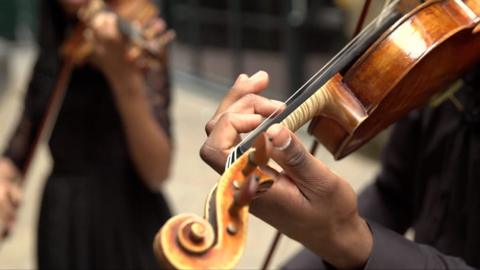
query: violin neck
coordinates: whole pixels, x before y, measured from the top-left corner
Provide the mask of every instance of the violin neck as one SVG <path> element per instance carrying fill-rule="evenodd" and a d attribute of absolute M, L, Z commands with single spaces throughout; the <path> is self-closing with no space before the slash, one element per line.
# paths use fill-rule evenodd
<path fill-rule="evenodd" d="M 331 97 L 328 92 L 324 88 L 320 88 L 309 98 L 298 107 L 284 119 L 281 123 L 289 129 L 294 132 L 316 116 L 320 114 L 331 100 Z"/>

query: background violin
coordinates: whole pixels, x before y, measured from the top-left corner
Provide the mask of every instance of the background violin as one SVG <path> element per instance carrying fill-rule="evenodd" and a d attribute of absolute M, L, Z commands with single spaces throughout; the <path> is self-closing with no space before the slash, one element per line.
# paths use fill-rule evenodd
<path fill-rule="evenodd" d="M 421 4 L 417 1 L 394 1 L 385 11 L 286 102 L 286 109 L 270 117 L 239 144 L 228 158 L 225 172 L 208 197 L 205 209 L 205 219 L 187 215 L 179 215 L 169 220 L 158 233 L 154 246 L 158 257 L 165 266 L 178 269 L 197 268 L 233 268 L 242 254 L 246 232 L 246 222 L 249 201 L 255 192 L 264 190 L 273 183 L 258 167 L 265 164 L 260 136 L 272 124 L 281 122 L 294 131 L 313 118 L 309 130 L 338 160 L 355 150 L 379 132 L 413 109 L 422 105 L 433 95 L 449 85 L 465 72 L 476 64 L 480 58 L 480 0 L 433 0 Z"/>
<path fill-rule="evenodd" d="M 81 64 L 93 52 L 93 45 L 85 37 L 85 32 L 88 27 L 89 22 L 99 11 L 109 11 L 114 12 L 117 16 L 117 26 L 120 33 L 134 46 L 142 50 L 144 56 L 149 57 L 155 60 L 161 60 L 161 51 L 159 48 L 171 38 L 172 32 L 158 40 L 154 40 L 142 27 L 154 18 L 158 16 L 159 12 L 158 8 L 150 1 L 146 0 L 128 1 L 111 1 L 107 4 L 101 0 L 90 0 L 88 4 L 80 9 L 78 13 L 79 22 L 70 35 L 63 43 L 60 50 L 64 59 L 72 61 L 77 64 Z"/>
<path fill-rule="evenodd" d="M 156 6 L 151 2 L 146 0 L 126 1 L 113 1 L 106 3 L 99 0 L 92 0 L 80 9 L 77 15 L 78 19 L 78 23 L 67 37 L 60 48 L 60 54 L 62 58 L 62 65 L 58 75 L 57 80 L 52 91 L 44 114 L 39 125 L 38 132 L 35 136 L 32 145 L 28 151 L 26 160 L 21 170 L 21 180 L 28 174 L 32 160 L 40 143 L 48 139 L 54 126 L 65 96 L 71 73 L 74 67 L 85 63 L 93 52 L 94 46 L 88 39 L 85 34 L 88 29 L 90 21 L 99 11 L 108 11 L 117 15 L 117 26 L 126 43 L 131 44 L 131 49 L 136 51 L 136 55 L 137 59 L 142 59 L 146 64 L 144 68 L 155 68 L 161 65 L 162 61 L 165 61 L 165 53 L 164 46 L 172 40 L 174 36 L 173 32 L 169 31 L 159 36 L 154 33 L 147 27 L 149 22 L 158 17 L 159 12 Z M 4 229 L 2 238 L 6 237 L 9 232 Z"/>

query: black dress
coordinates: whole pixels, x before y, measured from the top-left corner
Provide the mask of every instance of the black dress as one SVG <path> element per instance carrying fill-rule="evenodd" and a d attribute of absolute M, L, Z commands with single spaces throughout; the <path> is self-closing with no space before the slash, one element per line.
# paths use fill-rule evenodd
<path fill-rule="evenodd" d="M 154 269 L 158 267 L 153 254 L 152 245 L 155 233 L 170 216 L 170 211 L 162 194 L 149 191 L 136 171 L 130 159 L 120 117 L 116 109 L 109 86 L 102 74 L 91 66 L 87 65 L 74 70 L 64 103 L 60 113 L 49 144 L 54 163 L 53 171 L 44 189 L 38 228 L 38 265 L 40 269 Z M 45 0 L 43 4 L 43 19 L 40 37 L 40 53 L 25 100 L 25 110 L 20 124 L 5 155 L 9 157 L 21 168 L 25 162 L 25 158 L 45 108 L 61 63 L 56 52 L 62 34 L 54 22 L 62 19 L 55 1 Z M 159 73 L 147 75 L 147 81 L 149 98 L 153 115 L 170 137 L 168 109 L 170 95 L 166 69 Z"/>
<path fill-rule="evenodd" d="M 359 195 L 359 212 L 369 222 L 373 235 L 373 251 L 364 269 L 466 269 L 470 267 L 480 268 L 480 66 L 477 69 L 464 77 L 465 86 L 455 95 L 463 108 L 458 108 L 448 101 L 435 108 L 426 108 L 413 112 L 397 124 L 383 154 L 381 171 L 374 182 Z M 298 254 L 286 264 L 285 269 L 323 269 L 328 267 L 321 259 L 305 249 Z M 409 228 L 415 229 L 415 242 L 404 239 L 401 235 Z"/>

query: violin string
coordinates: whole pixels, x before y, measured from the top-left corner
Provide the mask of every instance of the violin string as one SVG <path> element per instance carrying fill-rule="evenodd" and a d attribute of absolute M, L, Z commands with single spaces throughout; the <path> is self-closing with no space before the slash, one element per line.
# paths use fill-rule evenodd
<path fill-rule="evenodd" d="M 382 23 L 385 17 L 384 18 L 385 14 L 383 12 L 385 10 L 389 7 L 392 1 L 393 0 L 385 0 L 384 7 L 382 8 L 382 12 L 381 12 L 378 17 L 377 26 Z M 399 2 L 399 0 L 396 1 Z"/>
<path fill-rule="evenodd" d="M 373 32 L 379 28 L 377 23 L 380 19 L 380 15 L 364 28 L 361 33 L 354 38 L 341 50 L 329 61 L 298 89 L 291 96 L 286 99 L 285 104 L 288 104 L 309 86 L 314 84 L 328 68 L 334 66 L 342 60 L 345 55 L 347 55 L 355 49 L 364 39 L 368 34 Z M 264 120 L 258 127 L 246 135 L 238 145 L 232 150 L 227 159 L 225 169 L 228 169 L 237 159 L 242 153 L 240 146 L 246 141 L 250 140 L 254 137 L 258 135 L 258 131 L 264 129 L 267 122 L 278 114 L 282 106 L 278 106 L 276 110 L 266 118 Z M 391 12 L 395 6 L 400 0 L 396 0 L 381 11 L 381 14 Z M 382 15 L 382 20 L 386 17 Z"/>

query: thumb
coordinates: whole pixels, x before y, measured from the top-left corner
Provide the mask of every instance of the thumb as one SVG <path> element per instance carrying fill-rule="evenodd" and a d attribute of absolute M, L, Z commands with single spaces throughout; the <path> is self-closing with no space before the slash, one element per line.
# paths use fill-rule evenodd
<path fill-rule="evenodd" d="M 270 154 L 273 160 L 278 163 L 289 177 L 294 181 L 298 188 L 308 200 L 315 200 L 323 197 L 331 193 L 333 186 L 339 177 L 332 172 L 320 161 L 308 152 L 296 135 L 281 124 L 277 124 L 270 127 L 266 132 L 269 141 L 272 145 Z"/>

